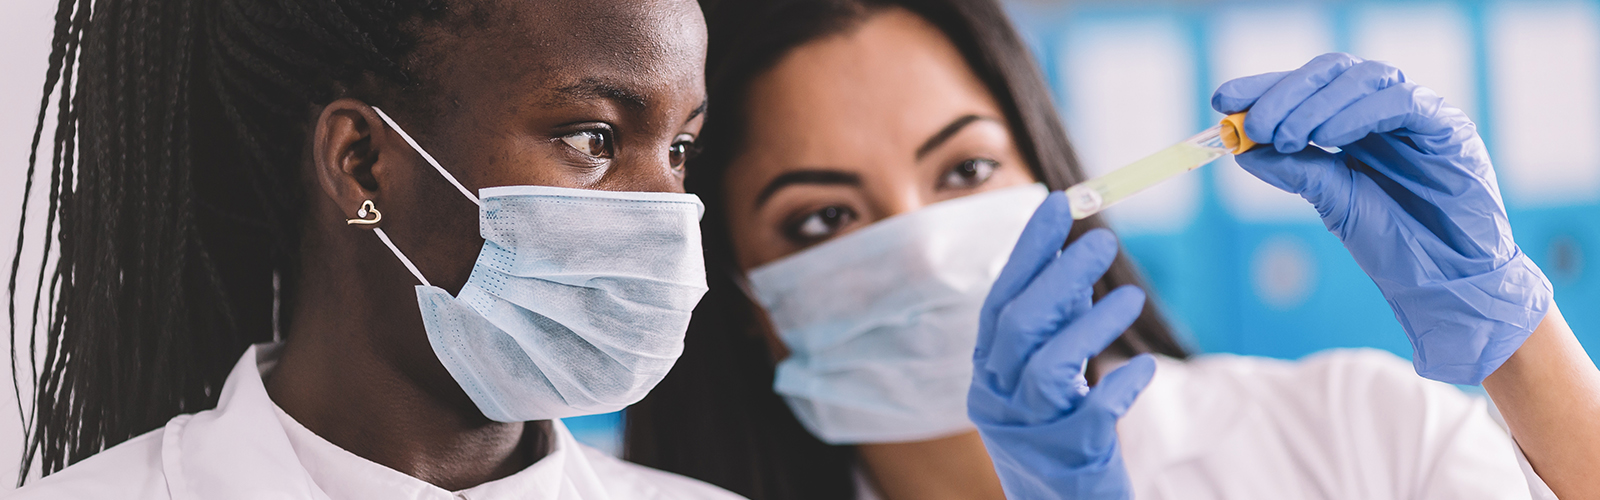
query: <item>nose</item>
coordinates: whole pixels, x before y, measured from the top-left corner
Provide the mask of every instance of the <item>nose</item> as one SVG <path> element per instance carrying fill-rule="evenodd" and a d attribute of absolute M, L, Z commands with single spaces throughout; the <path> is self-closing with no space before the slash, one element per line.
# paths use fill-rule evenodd
<path fill-rule="evenodd" d="M 876 189 L 869 188 L 873 206 L 878 216 L 873 222 L 898 215 L 915 211 L 927 205 L 929 201 L 924 194 L 914 182 L 894 182 Z"/>

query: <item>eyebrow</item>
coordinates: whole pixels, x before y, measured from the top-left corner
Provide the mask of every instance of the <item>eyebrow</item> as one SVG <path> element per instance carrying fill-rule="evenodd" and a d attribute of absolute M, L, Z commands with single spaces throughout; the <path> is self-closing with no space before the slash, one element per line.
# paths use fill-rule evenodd
<path fill-rule="evenodd" d="M 555 91 L 575 99 L 584 99 L 603 98 L 615 101 L 630 109 L 637 110 L 647 108 L 647 100 L 639 93 L 619 85 L 592 78 L 587 78 L 576 84 L 556 88 Z"/>
<path fill-rule="evenodd" d="M 689 116 L 685 121 L 691 121 L 705 112 L 707 108 L 708 103 L 706 100 L 702 100 L 702 102 L 693 110 L 691 112 Z"/>
<path fill-rule="evenodd" d="M 783 187 L 799 184 L 838 185 L 849 185 L 858 186 L 862 184 L 858 174 L 834 170 L 801 170 L 784 173 L 775 178 L 764 187 L 756 198 L 756 205 L 758 209 L 774 194 Z"/>
<path fill-rule="evenodd" d="M 916 149 L 915 158 L 920 160 L 930 152 L 947 141 L 967 126 L 978 121 L 994 121 L 991 118 L 969 114 L 955 119 L 930 137 L 920 146 Z"/>
<path fill-rule="evenodd" d="M 647 100 L 639 93 L 626 88 L 599 80 L 590 78 L 582 81 L 577 84 L 556 88 L 555 91 L 575 99 L 584 99 L 603 98 L 616 101 L 633 110 L 639 110 L 648 107 Z M 708 100 L 702 100 L 698 106 L 693 109 L 685 121 L 691 121 L 705 112 L 708 105 Z"/>

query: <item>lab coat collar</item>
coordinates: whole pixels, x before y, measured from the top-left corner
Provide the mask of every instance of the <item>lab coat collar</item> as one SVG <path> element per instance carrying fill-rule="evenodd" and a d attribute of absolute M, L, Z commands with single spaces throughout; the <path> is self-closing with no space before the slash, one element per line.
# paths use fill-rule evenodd
<path fill-rule="evenodd" d="M 172 497 L 176 500 L 229 498 L 256 499 L 298 498 L 328 500 L 327 496 L 316 486 L 295 455 L 286 435 L 275 415 L 273 405 L 265 390 L 257 358 L 264 355 L 270 363 L 275 360 L 275 345 L 263 344 L 249 347 L 224 382 L 217 408 L 186 417 L 181 416 L 169 422 L 164 433 L 163 465 Z"/>
<path fill-rule="evenodd" d="M 278 410 L 266 392 L 262 378 L 275 365 L 279 344 L 257 344 L 247 349 L 224 383 L 217 408 L 173 419 L 165 428 L 161 462 L 174 500 L 229 499 L 301 499 L 330 500 L 299 459 L 277 414 Z M 467 490 L 471 498 L 527 497 L 558 498 L 573 490 L 587 493 L 584 498 L 594 498 L 594 492 L 605 491 L 569 431 L 558 421 L 552 421 L 552 452 L 527 469 L 507 478 Z"/>

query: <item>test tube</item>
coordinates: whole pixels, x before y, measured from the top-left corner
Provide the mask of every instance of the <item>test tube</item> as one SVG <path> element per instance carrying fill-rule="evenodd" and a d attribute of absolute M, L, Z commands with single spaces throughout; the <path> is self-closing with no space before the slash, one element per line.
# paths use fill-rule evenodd
<path fill-rule="evenodd" d="M 1082 219 L 1104 210 L 1150 187 L 1175 176 L 1203 166 L 1230 152 L 1243 152 L 1254 146 L 1241 132 L 1244 112 L 1228 117 L 1220 124 L 1176 144 L 1106 174 L 1069 187 L 1066 191 L 1073 219 Z"/>

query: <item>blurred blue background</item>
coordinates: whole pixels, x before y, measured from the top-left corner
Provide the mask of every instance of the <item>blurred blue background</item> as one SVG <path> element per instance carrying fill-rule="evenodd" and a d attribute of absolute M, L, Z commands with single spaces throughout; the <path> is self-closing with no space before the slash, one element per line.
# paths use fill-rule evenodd
<path fill-rule="evenodd" d="M 1600 284 L 1584 264 L 1600 258 L 1600 1 L 1184 2 L 1077 2 L 1065 3 L 1011 3 L 1012 13 L 1047 75 L 1072 139 L 1091 175 L 1107 172 L 1215 124 L 1221 117 L 1209 108 L 1209 95 L 1221 82 L 1244 75 L 1293 69 L 1321 53 L 1339 51 L 1394 63 L 1413 81 L 1432 88 L 1473 117 L 1490 148 L 1518 243 L 1551 277 L 1564 314 L 1593 355 L 1600 340 L 1600 316 L 1591 306 L 1600 294 Z M 1409 359 L 1412 350 L 1380 294 L 1305 202 L 1262 183 L 1225 158 L 1111 209 L 1110 218 L 1184 335 L 1201 352 L 1226 352 L 1294 359 L 1329 347 L 1378 347 Z"/>
<path fill-rule="evenodd" d="M 1125 1 L 1009 2 L 1011 13 L 1045 72 L 1072 140 L 1091 176 L 1107 172 L 1212 126 L 1222 117 L 1209 108 L 1210 92 L 1227 79 L 1259 73 L 1294 69 L 1320 53 L 1339 51 L 1394 63 L 1413 81 L 1428 86 L 1473 117 L 1491 150 L 1518 243 L 1551 277 L 1563 313 L 1593 357 L 1600 349 L 1600 285 L 1585 263 L 1600 256 L 1600 1 L 1493 1 L 1275 2 L 1263 1 L 1145 2 Z M 1331 347 L 1375 347 L 1409 359 L 1412 350 L 1380 293 L 1303 200 L 1265 185 L 1225 158 L 1110 209 L 1109 217 L 1189 345 L 1201 352 L 1246 354 L 1293 359 Z M 615 451 L 620 416 L 611 414 L 566 420 L 581 440 Z"/>

